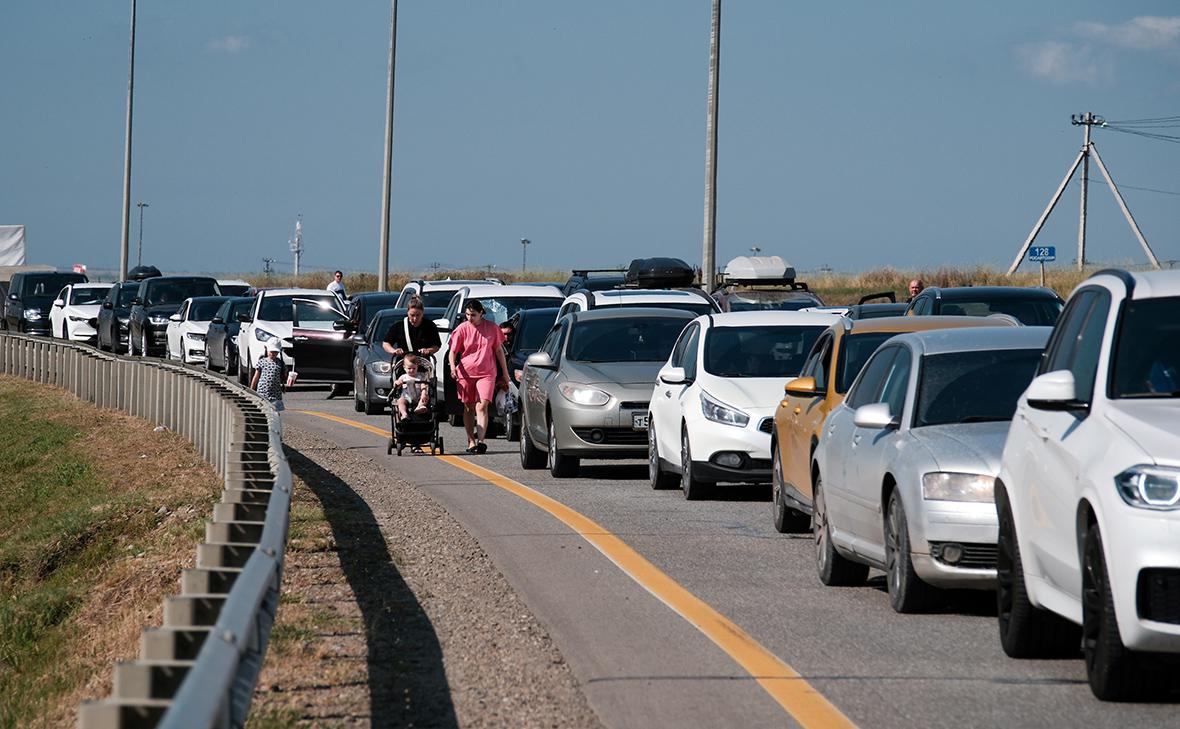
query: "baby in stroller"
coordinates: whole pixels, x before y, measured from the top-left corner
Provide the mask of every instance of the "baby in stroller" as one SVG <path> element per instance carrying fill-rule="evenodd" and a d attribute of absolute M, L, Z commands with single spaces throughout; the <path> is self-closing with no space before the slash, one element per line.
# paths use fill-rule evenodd
<path fill-rule="evenodd" d="M 406 354 L 401 363 L 405 371 L 394 381 L 393 392 L 396 398 L 396 406 L 399 417 L 403 422 L 410 418 L 410 409 L 413 408 L 415 413 L 424 414 L 429 410 L 431 394 L 429 384 L 431 377 L 424 370 L 429 368 L 429 363 L 424 366 L 421 359 L 416 354 Z"/>

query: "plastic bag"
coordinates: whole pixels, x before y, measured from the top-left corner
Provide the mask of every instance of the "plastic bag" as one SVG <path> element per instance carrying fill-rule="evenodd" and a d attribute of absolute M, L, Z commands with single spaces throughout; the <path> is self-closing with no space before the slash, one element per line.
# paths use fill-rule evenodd
<path fill-rule="evenodd" d="M 519 393 L 515 383 L 509 382 L 508 389 L 502 389 L 497 391 L 495 398 L 495 406 L 498 412 L 505 414 L 514 413 L 519 410 Z"/>

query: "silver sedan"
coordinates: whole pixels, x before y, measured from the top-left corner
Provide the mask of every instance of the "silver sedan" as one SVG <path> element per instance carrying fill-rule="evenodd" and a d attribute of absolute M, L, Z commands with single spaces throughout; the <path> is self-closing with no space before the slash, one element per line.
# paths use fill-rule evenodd
<path fill-rule="evenodd" d="M 1004 443 L 1018 397 L 1031 381 L 1049 333 L 1048 326 L 927 331 L 900 335 L 888 341 L 866 364 L 844 402 L 830 413 L 815 454 L 814 509 L 813 527 L 819 576 L 826 585 L 860 584 L 871 566 L 886 571 L 891 606 L 898 612 L 918 612 L 939 601 L 939 588 L 962 587 L 989 589 L 995 586 L 997 521 L 992 492 Z"/>

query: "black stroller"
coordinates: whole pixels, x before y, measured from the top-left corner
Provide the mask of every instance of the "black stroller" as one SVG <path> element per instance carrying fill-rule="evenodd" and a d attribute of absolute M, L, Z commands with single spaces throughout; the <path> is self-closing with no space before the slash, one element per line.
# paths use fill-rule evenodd
<path fill-rule="evenodd" d="M 399 457 L 408 445 L 416 453 L 428 446 L 432 455 L 444 453 L 443 440 L 439 432 L 439 403 L 437 383 L 432 358 L 427 356 L 418 356 L 419 373 L 425 376 L 424 386 L 428 389 L 429 403 L 426 413 L 415 412 L 415 406 L 410 406 L 408 420 L 401 422 L 397 407 L 397 400 L 401 390 L 396 385 L 390 388 L 389 401 L 391 416 L 391 435 L 387 447 L 387 454 L 392 454 L 395 449 Z M 404 357 L 393 361 L 392 378 L 394 383 L 405 372 Z"/>

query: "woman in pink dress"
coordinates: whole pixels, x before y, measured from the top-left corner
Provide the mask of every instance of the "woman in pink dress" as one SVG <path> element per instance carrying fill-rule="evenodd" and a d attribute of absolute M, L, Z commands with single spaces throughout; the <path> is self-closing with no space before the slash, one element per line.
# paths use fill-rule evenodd
<path fill-rule="evenodd" d="M 508 388 L 507 375 L 508 369 L 503 351 L 504 335 L 496 324 L 483 318 L 484 308 L 480 300 L 472 299 L 465 303 L 466 320 L 452 332 L 449 341 L 449 365 L 459 398 L 464 406 L 464 423 L 468 441 L 467 453 L 484 453 L 488 449 L 484 441 L 488 423 L 488 408 L 494 397 L 497 386 Z"/>

